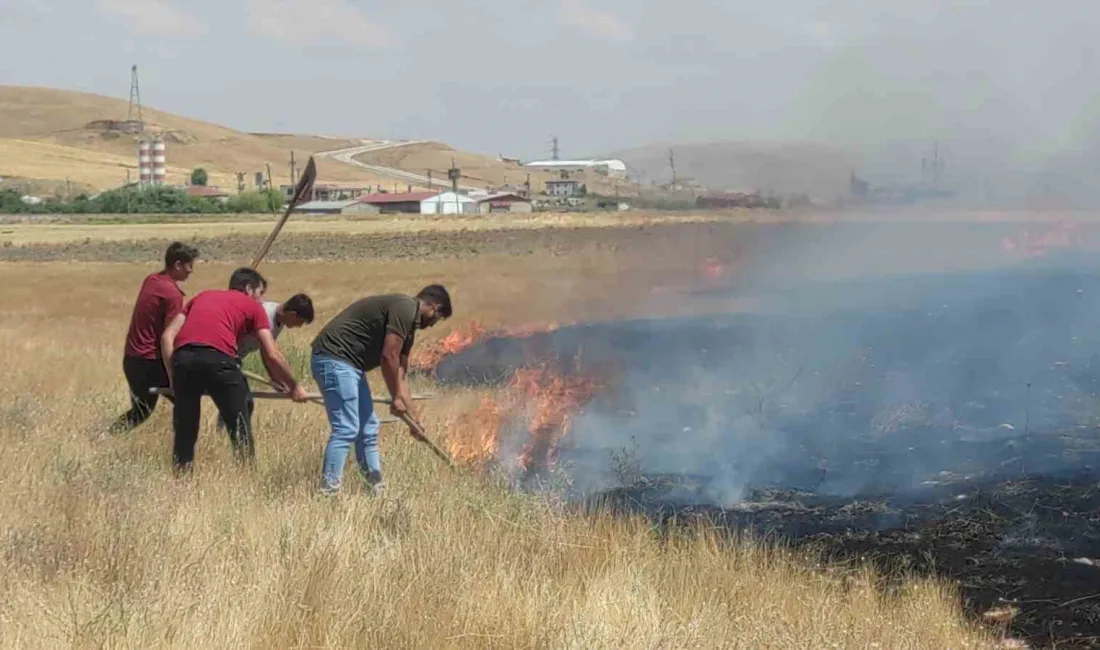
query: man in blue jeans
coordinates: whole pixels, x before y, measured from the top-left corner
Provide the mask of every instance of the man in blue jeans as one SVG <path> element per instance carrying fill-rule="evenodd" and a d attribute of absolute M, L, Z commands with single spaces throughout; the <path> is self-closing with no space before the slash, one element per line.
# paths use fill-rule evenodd
<path fill-rule="evenodd" d="M 356 459 L 361 472 L 376 494 L 382 489 L 381 465 L 377 443 L 379 424 L 365 373 L 379 367 L 392 401 L 391 413 L 398 417 L 409 412 L 411 400 L 407 379 L 408 357 L 414 342 L 416 330 L 429 327 L 452 315 L 451 300 L 446 288 L 434 283 L 422 289 L 416 296 L 389 294 L 363 298 L 351 304 L 322 328 L 312 343 L 311 371 L 323 397 L 331 429 L 324 455 L 322 473 L 322 491 L 327 494 L 339 492 L 349 446 L 354 446 Z"/>

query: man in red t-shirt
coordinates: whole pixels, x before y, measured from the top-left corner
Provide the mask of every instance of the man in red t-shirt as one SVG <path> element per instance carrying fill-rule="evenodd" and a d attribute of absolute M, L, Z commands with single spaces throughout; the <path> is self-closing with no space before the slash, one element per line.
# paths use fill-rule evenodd
<path fill-rule="evenodd" d="M 297 382 L 271 334 L 271 325 L 260 301 L 266 291 L 267 281 L 252 268 L 239 268 L 231 275 L 228 290 L 207 290 L 196 295 L 172 321 L 163 334 L 162 349 L 175 399 L 173 417 L 174 439 L 174 460 L 177 471 L 190 469 L 198 436 L 202 394 L 209 395 L 217 407 L 222 420 L 226 422 L 231 444 L 242 458 L 249 461 L 254 458 L 249 401 L 250 393 L 238 356 L 238 339 L 254 334 L 259 341 L 261 357 L 273 381 L 284 389 L 296 403 L 308 401 L 308 396 Z"/>
<path fill-rule="evenodd" d="M 196 248 L 174 241 L 166 250 L 163 269 L 146 277 L 141 285 L 133 310 L 124 348 L 123 369 L 130 391 L 131 409 L 114 422 L 111 429 L 116 433 L 133 428 L 145 421 L 155 408 L 159 397 L 149 389 L 168 387 L 167 375 L 161 352 L 160 338 L 168 324 L 183 308 L 183 292 L 178 283 L 186 281 L 193 271 L 193 263 L 200 256 Z"/>

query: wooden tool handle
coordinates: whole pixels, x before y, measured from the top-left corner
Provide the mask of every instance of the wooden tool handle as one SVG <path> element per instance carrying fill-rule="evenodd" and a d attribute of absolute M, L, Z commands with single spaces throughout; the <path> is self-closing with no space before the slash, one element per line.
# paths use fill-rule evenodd
<path fill-rule="evenodd" d="M 455 462 L 447 453 L 437 446 L 427 434 L 421 425 L 414 420 L 407 413 L 403 413 L 398 417 L 403 421 L 419 435 L 424 443 L 439 457 L 446 462 L 449 467 L 453 470 L 457 469 Z"/>

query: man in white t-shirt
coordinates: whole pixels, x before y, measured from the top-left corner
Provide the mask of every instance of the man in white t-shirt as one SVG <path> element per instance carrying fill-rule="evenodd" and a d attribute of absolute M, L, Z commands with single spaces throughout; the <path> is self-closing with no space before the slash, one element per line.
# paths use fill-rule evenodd
<path fill-rule="evenodd" d="M 263 301 L 262 305 L 269 318 L 273 338 L 277 339 L 284 327 L 289 328 L 296 328 L 312 322 L 314 317 L 313 305 L 309 296 L 305 294 L 296 294 L 282 304 L 272 301 Z M 238 340 L 239 359 L 243 360 L 249 354 L 259 349 L 259 343 L 254 334 Z"/>
<path fill-rule="evenodd" d="M 272 301 L 263 301 L 261 304 L 267 315 L 271 326 L 270 330 L 273 338 L 277 339 L 284 328 L 296 328 L 312 323 L 314 316 L 314 308 L 310 297 L 305 294 L 296 294 L 282 304 Z M 258 339 L 252 334 L 238 340 L 238 359 L 243 363 L 246 356 L 258 350 L 260 346 Z M 247 403 L 249 415 L 253 413 L 254 401 L 250 396 Z M 217 425 L 221 429 L 225 425 L 219 417 Z"/>

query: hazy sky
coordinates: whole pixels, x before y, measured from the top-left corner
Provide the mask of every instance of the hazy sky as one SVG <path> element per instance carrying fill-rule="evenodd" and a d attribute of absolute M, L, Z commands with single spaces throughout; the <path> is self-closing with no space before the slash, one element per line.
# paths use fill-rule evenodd
<path fill-rule="evenodd" d="M 1096 38 L 1100 31 L 1100 3 L 1085 0 L 909 1 L 782 0 L 770 2 L 687 0 L 481 0 L 446 2 L 437 0 L 0 0 L 0 83 L 54 86 L 128 97 L 130 64 L 138 63 L 145 105 L 249 130 L 316 132 L 384 137 L 441 139 L 461 148 L 525 157 L 546 155 L 551 133 L 560 136 L 563 156 L 581 156 L 654 141 L 741 138 L 821 139 L 872 147 L 897 139 L 945 139 L 1012 156 L 1027 156 L 1054 148 L 1073 148 L 1093 137 L 1100 106 Z"/>

